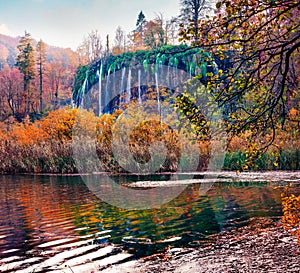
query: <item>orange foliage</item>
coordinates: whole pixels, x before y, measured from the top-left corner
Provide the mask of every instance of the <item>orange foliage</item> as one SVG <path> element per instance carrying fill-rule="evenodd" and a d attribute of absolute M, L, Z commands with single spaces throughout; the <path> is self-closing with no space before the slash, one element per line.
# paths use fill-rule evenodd
<path fill-rule="evenodd" d="M 57 110 L 50 112 L 48 116 L 39 121 L 31 123 L 26 117 L 22 123 L 7 124 L 1 123 L 0 129 L 0 172 L 75 172 L 75 166 L 72 157 L 72 132 L 75 121 L 79 111 L 78 109 L 66 108 Z M 89 112 L 79 110 L 88 118 L 94 115 Z"/>
<path fill-rule="evenodd" d="M 286 229 L 293 229 L 293 234 L 297 235 L 298 239 L 298 244 L 300 247 L 300 195 L 294 195 L 289 187 L 286 187 L 284 192 L 282 195 L 282 200 L 283 214 L 282 221 Z"/>

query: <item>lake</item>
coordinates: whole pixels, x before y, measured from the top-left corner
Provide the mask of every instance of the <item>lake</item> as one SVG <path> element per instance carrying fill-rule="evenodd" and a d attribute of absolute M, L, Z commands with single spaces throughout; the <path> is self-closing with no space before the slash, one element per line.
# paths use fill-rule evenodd
<path fill-rule="evenodd" d="M 183 191 L 177 196 L 168 202 L 158 207 L 136 210 L 129 210 L 112 205 L 101 200 L 83 181 L 80 176 L 14 175 L 2 175 L 0 179 L 0 272 L 50 272 L 64 266 L 75 267 L 83 263 L 94 261 L 104 265 L 108 263 L 120 262 L 155 253 L 167 247 L 189 247 L 198 246 L 209 242 L 210 236 L 226 229 L 231 229 L 248 224 L 256 218 L 278 218 L 282 215 L 281 204 L 281 192 L 285 181 L 274 182 L 260 181 L 248 182 L 244 180 L 230 183 L 220 180 L 209 185 L 205 192 L 198 178 L 190 179 Z M 134 185 L 137 193 L 152 187 L 151 180 L 155 182 L 164 182 L 167 178 L 131 176 L 117 176 L 118 183 L 125 185 Z M 142 188 L 143 181 L 150 181 L 146 188 Z M 138 195 L 131 194 L 132 199 L 136 199 Z M 101 181 L 102 175 L 96 176 Z"/>

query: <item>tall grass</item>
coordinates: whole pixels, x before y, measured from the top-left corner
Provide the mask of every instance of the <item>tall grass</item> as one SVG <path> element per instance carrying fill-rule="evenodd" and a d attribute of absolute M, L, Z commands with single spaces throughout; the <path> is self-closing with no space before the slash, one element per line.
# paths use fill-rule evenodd
<path fill-rule="evenodd" d="M 249 168 L 251 170 L 300 170 L 300 148 L 295 150 L 285 150 L 281 151 L 278 159 L 270 152 L 263 153 L 256 161 L 254 165 Z M 227 152 L 225 157 L 223 170 L 240 170 L 245 165 L 246 161 L 246 152 L 240 151 L 233 152 Z"/>
<path fill-rule="evenodd" d="M 73 154 L 73 135 L 74 124 L 83 133 L 92 134 L 96 137 L 95 141 L 96 153 L 98 157 L 97 162 L 84 162 L 86 171 L 93 171 L 98 163 L 101 170 L 113 172 L 126 172 L 126 169 L 131 168 L 130 156 L 124 150 L 122 159 L 116 157 L 111 146 L 124 147 L 118 142 L 121 138 L 116 138 L 112 144 L 112 129 L 120 113 L 108 114 L 97 117 L 91 112 L 77 109 L 65 108 L 48 113 L 50 114 L 41 120 L 30 123 L 27 119 L 22 123 L 13 122 L 0 124 L 0 173 L 74 173 L 78 171 Z M 129 140 L 129 150 L 135 160 L 144 163 L 150 159 L 149 148 L 154 142 L 161 142 L 165 147 L 165 154 L 158 153 L 158 156 L 165 155 L 165 162 L 156 170 L 161 172 L 166 171 L 175 171 L 179 168 L 183 171 L 195 171 L 198 163 L 198 170 L 206 170 L 209 161 L 211 145 L 190 140 L 190 136 L 178 135 L 178 132 L 174 132 L 164 125 L 156 122 L 143 122 L 143 116 L 136 110 L 130 119 L 121 124 L 122 130 L 130 127 L 133 120 L 142 119 L 138 126 L 132 131 Z M 300 170 L 300 148 L 295 144 L 295 149 L 288 148 L 282 149 L 278 158 L 270 152 L 262 154 L 251 168 L 253 170 Z M 246 161 L 245 140 L 236 138 L 231 146 L 231 151 L 226 151 L 223 170 L 240 170 Z M 194 152 L 199 150 L 199 155 Z M 90 146 L 86 142 L 84 146 Z"/>

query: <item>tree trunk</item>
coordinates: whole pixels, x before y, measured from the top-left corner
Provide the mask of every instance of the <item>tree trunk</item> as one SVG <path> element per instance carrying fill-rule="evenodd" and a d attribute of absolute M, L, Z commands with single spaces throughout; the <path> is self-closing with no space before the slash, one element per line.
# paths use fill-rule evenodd
<path fill-rule="evenodd" d="M 42 68 L 42 64 L 40 63 L 39 71 L 40 85 L 40 114 L 44 113 L 43 112 L 43 81 Z"/>

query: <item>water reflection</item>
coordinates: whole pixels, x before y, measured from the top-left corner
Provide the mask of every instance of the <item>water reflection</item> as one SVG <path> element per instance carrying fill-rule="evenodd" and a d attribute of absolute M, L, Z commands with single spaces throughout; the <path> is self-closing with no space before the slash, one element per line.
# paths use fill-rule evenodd
<path fill-rule="evenodd" d="M 201 184 L 191 184 L 176 198 L 159 208 L 139 210 L 127 210 L 115 207 L 100 200 L 88 189 L 79 176 L 64 177 L 54 176 L 19 176 L 0 176 L 0 257 L 6 257 L 14 255 L 25 255 L 39 253 L 41 245 L 51 241 L 67 238 L 74 242 L 78 242 L 83 238 L 91 238 L 99 243 L 107 242 L 124 245 L 125 239 L 157 242 L 176 237 L 182 237 L 175 240 L 174 245 L 181 246 L 192 245 L 206 238 L 210 234 L 218 232 L 222 229 L 234 227 L 245 224 L 251 217 L 275 217 L 281 215 L 281 206 L 280 189 L 275 190 L 270 183 L 216 183 L 205 194 L 200 190 Z"/>

